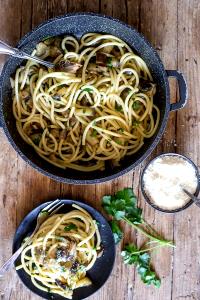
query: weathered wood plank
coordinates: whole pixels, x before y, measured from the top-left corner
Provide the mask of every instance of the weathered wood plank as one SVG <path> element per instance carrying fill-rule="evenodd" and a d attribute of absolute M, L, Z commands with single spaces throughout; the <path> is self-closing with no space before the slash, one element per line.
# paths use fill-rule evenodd
<path fill-rule="evenodd" d="M 161 142 L 152 156 L 162 152 L 177 150 L 190 156 L 199 164 L 198 158 L 200 129 L 199 122 L 198 90 L 199 86 L 199 66 L 200 62 L 198 33 L 200 25 L 198 16 L 200 8 L 199 1 L 195 0 L 189 1 L 172 0 L 168 1 L 153 0 L 149 1 L 145 0 L 110 1 L 62 0 L 21 0 L 17 1 L 9 0 L 0 0 L 0 16 L 1 38 L 14 45 L 22 35 L 29 31 L 32 27 L 51 17 L 69 12 L 88 11 L 99 12 L 116 17 L 134 26 L 146 36 L 160 54 L 166 68 L 173 69 L 179 68 L 186 73 L 189 84 L 190 94 L 190 106 L 177 114 L 171 113 L 166 132 Z M 101 199 L 103 195 L 113 193 L 126 186 L 133 186 L 134 190 L 139 197 L 141 206 L 144 210 L 145 218 L 159 230 L 169 239 L 173 238 L 173 216 L 168 216 L 156 212 L 145 203 L 139 190 L 139 179 L 141 167 L 136 170 L 116 180 L 101 185 L 79 186 L 62 185 L 47 178 L 33 170 L 23 162 L 9 145 L 1 131 L 0 136 L 1 151 L 0 158 L 1 171 L 0 176 L 1 187 L 0 192 L 0 212 L 0 234 L 2 242 L 0 249 L 0 262 L 4 261 L 10 254 L 13 235 L 16 227 L 27 212 L 43 201 L 61 196 L 85 201 L 101 210 Z M 198 250 L 200 246 L 198 227 L 200 226 L 197 209 L 193 207 L 175 216 L 174 236 L 176 241 L 177 247 L 174 253 L 174 266 L 172 275 L 172 258 L 171 253 L 168 249 L 155 253 L 153 260 L 153 265 L 162 279 L 162 286 L 159 291 L 151 287 L 147 288 L 140 281 L 133 268 L 125 267 L 120 257 L 120 252 L 122 245 L 118 245 L 116 263 L 112 274 L 108 281 L 102 289 L 89 299 L 102 300 L 157 300 L 200 299 L 199 280 L 199 267 Z M 1 283 L 0 290 L 5 292 L 2 300 L 15 300 L 40 299 L 25 288 L 14 273 L 10 272 Z M 139 245 L 142 240 L 130 227 L 122 224 L 125 234 L 124 243 L 137 240 Z M 171 89 L 172 99 L 176 100 L 176 84 L 172 82 Z M 5 58 L 0 57 L 0 65 L 4 62 Z M 13 30 L 13 23 L 9 20 L 15 20 L 15 30 Z M 173 279 L 173 287 L 170 286 Z"/>
<path fill-rule="evenodd" d="M 196 164 L 200 167 L 200 146 L 199 142 L 200 132 L 200 125 L 199 118 L 200 114 L 199 103 L 200 77 L 199 79 L 200 69 L 200 57 L 199 48 L 200 44 L 199 39 L 200 21 L 199 17 L 200 13 L 200 4 L 198 0 L 188 1 L 178 1 L 178 67 L 186 76 L 189 92 L 189 97 L 188 104 L 185 109 L 178 112 L 177 123 L 177 150 L 193 159 Z M 200 238 L 199 231 L 200 225 L 199 210 L 194 204 L 192 207 L 175 216 L 175 221 L 174 236 L 177 242 L 177 248 L 174 254 L 173 287 L 172 299 L 176 300 L 185 300 L 200 299 L 199 273 L 200 267 L 200 258 L 199 254 L 200 244 Z"/>
<path fill-rule="evenodd" d="M 157 50 L 163 61 L 166 69 L 176 69 L 177 61 L 176 43 L 177 33 L 177 19 L 176 0 L 167 2 L 156 0 L 158 1 L 141 1 L 139 5 L 139 19 L 138 30 L 145 35 L 145 36 Z M 134 294 L 134 299 L 148 299 L 146 300 L 155 299 L 164 299 L 166 300 L 171 299 L 172 262 L 173 260 L 172 256 L 173 252 L 169 249 L 162 249 L 156 252 L 152 256 L 152 263 L 160 277 L 162 281 L 161 288 L 158 290 L 153 287 L 145 287 L 141 282 L 138 275 L 136 276 Z M 140 191 L 139 192 L 141 205 L 144 210 L 144 216 L 147 221 L 155 227 L 158 231 L 162 232 L 165 237 L 169 239 L 173 239 L 173 216 L 170 216 L 163 214 L 157 212 L 145 203 Z M 151 156 L 152 157 L 160 153 L 170 151 L 174 151 L 174 144 L 173 142 L 175 134 L 175 124 L 176 118 L 175 113 L 169 115 L 170 116 L 167 129 L 165 135 L 155 151 Z M 175 98 L 176 94 L 176 87 L 173 83 L 171 90 L 172 98 Z M 143 239 L 138 236 L 138 244 L 142 243 Z M 131 15 L 132 9 L 128 5 L 128 10 Z M 134 16 L 130 15 L 129 18 L 134 20 Z M 134 7 L 134 3 L 131 1 L 132 6 Z"/>

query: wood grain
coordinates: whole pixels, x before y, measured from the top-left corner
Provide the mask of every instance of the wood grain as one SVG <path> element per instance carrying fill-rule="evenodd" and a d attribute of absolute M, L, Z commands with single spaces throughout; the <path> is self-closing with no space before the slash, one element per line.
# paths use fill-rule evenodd
<path fill-rule="evenodd" d="M 200 237 L 199 233 L 200 221 L 196 207 L 192 207 L 174 216 L 161 214 L 153 210 L 150 206 L 146 205 L 139 189 L 139 179 L 142 168 L 146 162 L 135 170 L 120 178 L 104 184 L 84 186 L 74 186 L 58 183 L 38 173 L 18 157 L 7 141 L 1 129 L 0 134 L 1 151 L 0 156 L 0 200 L 0 236 L 1 240 L 0 255 L 0 264 L 10 256 L 13 236 L 16 228 L 22 219 L 27 213 L 41 202 L 58 197 L 67 197 L 85 201 L 101 211 L 101 199 L 104 194 L 114 193 L 121 188 L 132 186 L 139 199 L 140 206 L 144 209 L 144 215 L 146 219 L 169 239 L 175 239 L 177 247 L 174 251 L 167 249 L 157 252 L 153 255 L 153 265 L 163 281 L 160 290 L 142 285 L 133 267 L 124 266 L 120 257 L 120 251 L 125 243 L 133 241 L 140 245 L 143 241 L 139 235 L 127 225 L 121 224 L 125 234 L 123 243 L 117 246 L 117 256 L 115 266 L 111 276 L 102 289 L 89 299 L 94 300 L 184 300 L 200 299 L 199 277 L 200 261 L 198 253 L 200 248 Z M 200 146 L 199 140 L 200 132 L 199 118 L 200 114 L 199 98 L 200 80 L 199 76 L 200 56 L 199 52 L 200 46 L 199 32 L 200 28 L 200 4 L 198 0 L 171 0 L 167 1 L 155 0 L 90 0 L 0 0 L 0 25 L 1 31 L 0 38 L 15 45 L 21 36 L 28 32 L 31 28 L 49 18 L 69 12 L 88 11 L 98 12 L 115 17 L 137 28 L 152 44 L 157 50 L 164 64 L 166 69 L 181 69 L 187 77 L 190 92 L 189 103 L 185 109 L 177 113 L 170 113 L 169 122 L 162 140 L 151 157 L 163 152 L 174 151 L 187 154 L 199 165 L 200 163 L 198 154 Z M 25 288 L 19 280 L 14 272 L 9 272 L 0 284 L 0 295 L 2 300 L 35 300 L 40 299 Z M 171 101 L 176 101 L 177 95 L 176 83 L 172 81 L 171 86 Z M 6 57 L 0 57 L 0 66 L 1 68 Z"/>

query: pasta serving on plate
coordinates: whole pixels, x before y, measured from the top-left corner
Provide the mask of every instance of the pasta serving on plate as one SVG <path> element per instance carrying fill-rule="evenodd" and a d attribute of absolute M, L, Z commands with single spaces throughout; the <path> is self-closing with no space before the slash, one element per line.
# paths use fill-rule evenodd
<path fill-rule="evenodd" d="M 47 292 L 59 294 L 64 297 L 68 298 L 72 298 L 73 290 L 79 287 L 86 286 L 91 284 L 91 280 L 86 276 L 86 272 L 92 268 L 96 261 L 98 252 L 101 252 L 101 239 L 96 221 L 92 219 L 89 213 L 86 210 L 74 204 L 72 205 L 75 209 L 65 214 L 56 214 L 48 218 L 41 226 L 39 230 L 35 235 L 32 241 L 23 251 L 21 255 L 21 263 L 16 269 L 23 269 L 31 278 L 32 283 L 39 289 Z"/>
<path fill-rule="evenodd" d="M 38 44 L 32 54 L 55 63 L 54 70 L 46 68 L 32 61 L 28 61 L 25 66 L 21 66 L 16 70 L 15 77 L 11 81 L 13 89 L 13 111 L 16 121 L 17 129 L 24 141 L 31 145 L 40 156 L 51 164 L 64 169 L 68 168 L 88 172 L 98 170 L 104 170 L 107 164 L 111 167 L 118 166 L 123 158 L 139 151 L 146 139 L 153 136 L 159 124 L 160 112 L 153 100 L 156 88 L 149 70 L 142 58 L 135 54 L 129 46 L 122 40 L 112 35 L 95 33 L 87 33 L 78 41 L 72 36 L 49 38 Z"/>

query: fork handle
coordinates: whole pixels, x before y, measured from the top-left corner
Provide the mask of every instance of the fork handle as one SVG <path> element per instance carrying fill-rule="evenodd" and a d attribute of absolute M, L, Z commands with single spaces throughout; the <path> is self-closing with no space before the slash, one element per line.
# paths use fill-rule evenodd
<path fill-rule="evenodd" d="M 54 68 L 54 64 L 50 62 L 42 60 L 39 58 L 35 56 L 33 57 L 30 55 L 24 52 L 23 51 L 16 48 L 12 47 L 4 42 L 5 41 L 0 40 L 0 53 L 10 55 L 15 57 L 22 58 L 35 61 L 39 63 L 40 64 L 44 65 L 49 68 Z"/>
<path fill-rule="evenodd" d="M 0 277 L 1 277 L 8 271 L 12 268 L 14 263 L 21 253 L 26 246 L 30 243 L 32 236 L 32 234 L 23 245 L 8 259 L 3 265 L 0 269 Z"/>

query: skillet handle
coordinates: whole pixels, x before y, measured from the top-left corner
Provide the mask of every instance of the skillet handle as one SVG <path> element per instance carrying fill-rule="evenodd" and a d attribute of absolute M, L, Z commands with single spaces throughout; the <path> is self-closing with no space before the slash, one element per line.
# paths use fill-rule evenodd
<path fill-rule="evenodd" d="M 184 75 L 180 72 L 176 70 L 166 70 L 167 76 L 169 77 L 173 77 L 177 79 L 179 88 L 179 96 L 180 98 L 178 102 L 170 105 L 170 111 L 174 111 L 178 110 L 182 108 L 186 105 L 188 98 L 188 90 L 186 82 Z"/>

